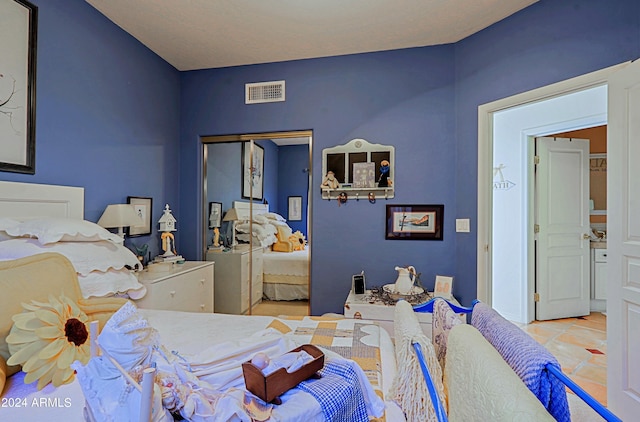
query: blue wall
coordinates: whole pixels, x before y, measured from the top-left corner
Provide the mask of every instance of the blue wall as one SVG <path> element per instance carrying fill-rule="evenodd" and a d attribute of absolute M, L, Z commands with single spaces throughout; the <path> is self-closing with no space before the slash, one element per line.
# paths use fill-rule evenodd
<path fill-rule="evenodd" d="M 154 201 L 152 225 L 156 229 L 165 202 L 169 202 L 180 225 L 178 178 L 180 91 L 179 72 L 107 19 L 83 0 L 31 0 L 38 8 L 39 17 L 37 55 L 36 139 L 36 174 L 32 175 L 0 172 L 0 180 L 80 186 L 85 188 L 85 218 L 96 222 L 109 203 L 126 203 L 128 195 L 152 197 Z M 136 244 L 150 243 L 150 250 L 154 256 L 158 250 L 157 236 L 134 238 Z M 184 242 L 177 238 L 178 248 Z"/>
<path fill-rule="evenodd" d="M 164 203 L 169 202 L 178 221 L 177 249 L 189 259 L 199 258 L 201 239 L 202 155 L 199 136 L 292 130 L 314 130 L 312 203 L 312 313 L 338 312 L 350 287 L 350 275 L 365 269 L 369 285 L 394 282 L 396 265 L 412 264 L 422 273 L 425 285 L 432 286 L 435 274 L 455 275 L 454 293 L 467 305 L 476 297 L 477 132 L 477 107 L 481 104 L 640 57 L 640 3 L 635 0 L 543 0 L 457 44 L 335 57 L 180 73 L 85 3 L 78 0 L 33 0 L 39 8 L 36 175 L 0 172 L 0 180 L 84 186 L 86 190 L 86 217 L 96 222 L 107 203 L 125 202 L 127 195 L 154 197 L 154 232 Z M 395 199 L 374 204 L 351 201 L 343 206 L 319 199 L 321 150 L 358 137 L 396 146 Z M 385 204 L 445 204 L 444 241 L 384 241 Z M 287 102 L 245 106 L 244 83 L 282 79 L 287 81 Z M 472 218 L 472 233 L 454 234 L 454 218 Z M 149 241 L 157 252 L 157 235 L 135 241 Z"/>
<path fill-rule="evenodd" d="M 390 144 L 396 146 L 395 197 L 393 201 L 378 200 L 376 204 L 352 201 L 340 207 L 333 201 L 323 201 L 318 198 L 319 189 L 312 186 L 313 201 L 312 254 L 312 310 L 314 314 L 339 311 L 351 285 L 351 275 L 365 269 L 370 285 L 394 282 L 396 275 L 394 266 L 410 264 L 422 271 L 424 283 L 432 285 L 436 273 L 451 274 L 455 273 L 455 237 L 453 232 L 455 207 L 454 46 L 434 47 L 260 65 L 186 72 L 182 73 L 181 172 L 180 180 L 182 212 L 190 212 L 185 221 L 200 221 L 197 210 L 200 169 L 196 164 L 200 159 L 199 136 L 313 129 L 313 184 L 321 183 L 321 150 L 359 137 L 374 143 Z M 387 203 L 424 203 L 445 204 L 445 232 L 443 242 L 384 241 L 385 207 Z M 253 105 L 244 105 L 244 83 L 285 79 L 287 84 L 287 102 Z M 194 224 L 185 236 L 196 238 L 199 234 Z M 196 256 L 195 247 L 189 256 Z"/>
<path fill-rule="evenodd" d="M 308 239 L 307 222 L 308 189 L 309 181 L 308 173 L 304 171 L 309 169 L 309 145 L 292 145 L 279 147 L 279 157 L 280 163 L 278 177 L 279 190 L 278 199 L 278 207 L 277 212 L 284 217 L 288 219 L 288 196 L 302 196 L 302 221 L 287 221 L 293 232 L 300 230 Z"/>
<path fill-rule="evenodd" d="M 499 99 L 551 84 L 640 57 L 640 2 L 633 0 L 566 0 L 562 1 L 542 0 L 520 12 L 456 44 L 455 52 L 456 144 L 456 201 L 458 217 L 472 217 L 471 234 L 459 234 L 456 249 L 456 278 L 453 289 L 468 305 L 476 294 L 477 194 L 478 106 Z M 461 293 L 455 288 L 462 283 L 464 287 Z"/>

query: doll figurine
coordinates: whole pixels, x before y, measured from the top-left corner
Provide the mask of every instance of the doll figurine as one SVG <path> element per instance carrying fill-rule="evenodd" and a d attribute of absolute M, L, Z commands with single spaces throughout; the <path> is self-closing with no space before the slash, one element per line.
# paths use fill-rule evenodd
<path fill-rule="evenodd" d="M 335 175 L 333 171 L 328 171 L 325 178 L 322 183 L 321 186 L 322 189 L 336 189 L 340 187 L 340 185 L 338 181 L 335 177 Z"/>
<path fill-rule="evenodd" d="M 392 182 L 393 181 L 389 179 L 390 164 L 388 160 L 382 160 L 381 163 L 380 171 L 380 175 L 378 183 L 378 187 L 387 187 L 391 186 Z"/>

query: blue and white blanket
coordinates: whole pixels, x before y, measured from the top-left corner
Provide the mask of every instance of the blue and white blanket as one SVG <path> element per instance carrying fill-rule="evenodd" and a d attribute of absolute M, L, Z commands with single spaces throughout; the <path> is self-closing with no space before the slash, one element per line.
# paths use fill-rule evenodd
<path fill-rule="evenodd" d="M 343 421 L 364 422 L 369 421 L 365 399 L 357 374 L 353 367 L 353 361 L 339 359 L 328 361 L 319 373 L 323 376 L 319 379 L 310 379 L 299 383 L 298 388 L 312 395 L 320 404 L 326 421 L 345 422 Z"/>
<path fill-rule="evenodd" d="M 499 352 L 502 357 L 555 419 L 561 422 L 571 422 L 570 413 L 564 384 L 549 372 L 545 367 L 549 364 L 560 370 L 560 365 L 554 356 L 546 349 L 525 332 L 503 317 L 492 308 L 480 301 L 473 308 L 471 323 L 487 340 Z"/>

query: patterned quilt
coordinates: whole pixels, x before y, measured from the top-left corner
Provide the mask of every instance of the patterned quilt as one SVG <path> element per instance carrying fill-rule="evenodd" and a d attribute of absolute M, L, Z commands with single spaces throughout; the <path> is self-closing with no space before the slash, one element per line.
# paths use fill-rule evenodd
<path fill-rule="evenodd" d="M 289 317 L 281 321 L 274 319 L 269 326 L 285 334 L 290 333 L 298 344 L 312 344 L 334 352 L 347 359 L 353 360 L 362 368 L 378 396 L 384 400 L 382 380 L 380 345 L 380 332 L 377 324 L 360 320 L 346 319 L 329 319 L 318 317 Z M 385 416 L 371 421 L 384 422 Z M 287 321 L 292 321 L 291 326 L 287 325 Z"/>

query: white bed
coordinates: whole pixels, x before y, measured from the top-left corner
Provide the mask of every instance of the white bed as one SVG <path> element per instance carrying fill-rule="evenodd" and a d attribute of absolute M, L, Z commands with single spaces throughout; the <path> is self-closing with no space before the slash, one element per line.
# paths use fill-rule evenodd
<path fill-rule="evenodd" d="M 264 295 L 267 299 L 279 301 L 302 300 L 309 300 L 309 264 L 310 248 L 306 247 L 304 250 L 289 252 L 274 252 L 267 249 L 263 255 L 263 289 Z"/>
<path fill-rule="evenodd" d="M 377 377 L 377 382 L 372 382 L 377 391 L 387 393 L 396 371 L 393 344 L 387 332 L 365 322 L 354 320 L 322 321 L 293 319 L 289 320 L 277 320 L 271 317 L 249 316 L 236 316 L 220 314 L 194 314 L 168 311 L 140 310 L 140 312 L 159 333 L 163 344 L 171 350 L 178 350 L 182 356 L 192 356 L 208 348 L 223 344 L 228 346 L 228 342 L 244 340 L 253 333 L 263 330 L 271 325 L 271 331 L 285 327 L 293 331 L 287 334 L 296 342 L 317 344 L 330 350 L 343 348 L 344 332 L 355 332 L 355 324 L 364 324 L 364 337 L 357 339 L 365 345 L 378 347 L 379 362 L 375 365 L 377 376 L 367 371 L 366 376 L 372 380 Z M 85 399 L 78 380 L 56 388 L 50 384 L 42 390 L 37 392 L 35 384 L 23 384 L 24 373 L 19 372 L 8 378 L 2 394 L 0 409 L 0 420 L 19 420 L 24 421 L 57 420 L 79 421 L 84 420 Z M 39 217 L 47 214 L 56 216 L 82 218 L 83 201 L 81 188 L 73 188 L 5 182 L 0 182 L 0 217 L 13 216 L 17 212 L 24 216 Z M 275 409 L 271 420 L 288 421 L 309 420 L 324 420 L 320 406 L 311 395 L 296 389 L 283 395 L 283 405 Z M 401 409 L 391 401 L 385 401 L 386 421 L 405 421 Z M 326 324 L 333 324 L 337 335 L 333 338 L 325 336 Z M 311 326 L 322 329 L 316 338 Z M 44 192 L 43 199 L 38 199 L 34 192 Z M 287 401 L 284 396 L 295 393 L 294 399 Z M 25 198 L 25 190 L 30 192 Z"/>
<path fill-rule="evenodd" d="M 157 327 L 166 346 L 171 350 L 177 350 L 185 356 L 201 352 L 204 344 L 211 346 L 221 343 L 221 339 L 232 341 L 244 340 L 253 333 L 267 327 L 274 319 L 270 317 L 180 313 L 180 318 L 176 318 L 176 312 L 167 311 L 141 310 L 152 326 Z M 33 384 L 27 385 L 22 383 L 25 374 L 19 373 L 8 379 L 2 399 L 3 403 L 19 405 L 0 407 L 0 420 L 9 420 L 34 421 L 51 420 L 82 421 L 85 402 L 82 390 L 77 381 L 57 388 L 50 385 L 38 392 Z M 285 421 L 322 421 L 323 417 L 317 402 L 309 394 L 292 390 L 282 397 L 285 404 L 276 408 L 273 417 Z M 391 341 L 383 330 L 382 349 L 383 380 L 392 380 L 395 372 L 395 360 Z M 393 403 L 387 402 L 386 421 L 404 421 L 401 410 Z M 388 381 L 382 384 L 385 392 L 391 387 Z M 285 321 L 290 327 L 303 322 Z M 38 403 L 44 398 L 47 404 L 40 406 L 33 404 Z M 288 401 L 292 394 L 296 394 L 295 400 Z"/>
<path fill-rule="evenodd" d="M 77 269 L 81 289 L 84 297 L 101 297 L 118 295 L 138 299 L 146 295 L 146 289 L 129 269 L 141 265 L 133 252 L 122 245 L 122 238 L 91 222 L 84 220 L 84 189 L 80 187 L 61 186 L 0 181 L 0 244 L 0 260 L 16 259 L 40 253 L 55 252 L 65 255 Z M 16 230 L 10 234 L 5 230 Z"/>
<path fill-rule="evenodd" d="M 304 250 L 289 252 L 273 252 L 270 246 L 263 242 L 264 247 L 263 260 L 263 295 L 266 299 L 276 301 L 309 300 L 309 269 L 310 249 L 307 245 Z M 236 200 L 233 204 L 237 211 L 239 221 L 248 221 L 252 216 L 265 215 L 269 212 L 269 204 L 251 203 Z M 254 234 L 254 243 L 260 243 L 261 239 L 255 239 L 256 232 Z"/>

